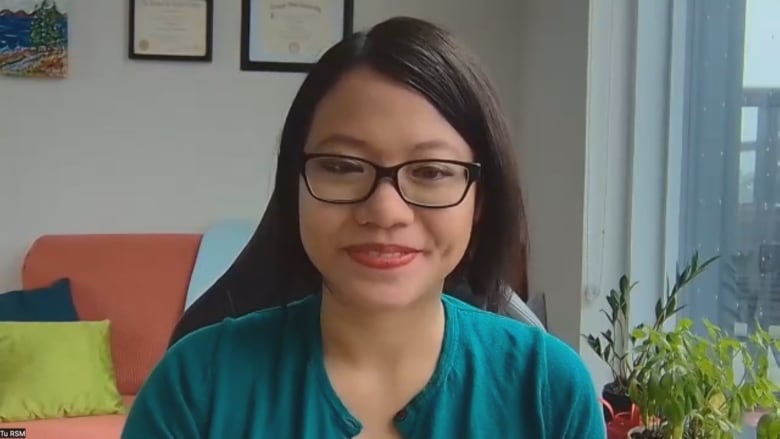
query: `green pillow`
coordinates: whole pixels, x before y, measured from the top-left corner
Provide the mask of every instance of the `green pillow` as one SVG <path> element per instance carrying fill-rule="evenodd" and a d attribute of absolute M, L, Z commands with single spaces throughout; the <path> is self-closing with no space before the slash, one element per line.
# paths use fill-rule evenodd
<path fill-rule="evenodd" d="M 109 320 L 99 321 L 57 322 L 0 322 L 0 422 L 111 414 L 124 414 L 126 410 L 116 385 L 115 375 L 110 345 Z"/>

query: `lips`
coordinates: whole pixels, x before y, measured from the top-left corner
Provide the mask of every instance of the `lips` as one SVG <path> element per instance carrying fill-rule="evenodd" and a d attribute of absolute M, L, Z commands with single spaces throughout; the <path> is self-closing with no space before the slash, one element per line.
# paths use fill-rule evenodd
<path fill-rule="evenodd" d="M 369 268 L 386 270 L 399 268 L 412 262 L 419 254 L 420 250 L 405 246 L 371 243 L 351 246 L 344 248 L 351 259 L 360 264 Z"/>

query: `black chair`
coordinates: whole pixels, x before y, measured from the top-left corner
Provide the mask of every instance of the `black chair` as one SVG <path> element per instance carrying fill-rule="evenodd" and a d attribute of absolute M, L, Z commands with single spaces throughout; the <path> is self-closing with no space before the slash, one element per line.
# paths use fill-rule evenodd
<path fill-rule="evenodd" d="M 221 321 L 227 317 L 237 317 L 254 311 L 282 305 L 293 299 L 302 298 L 322 287 L 318 284 L 314 284 L 298 276 L 288 275 L 279 256 L 273 253 L 274 249 L 280 247 L 269 244 L 279 237 L 275 230 L 273 218 L 276 209 L 275 195 L 272 195 L 268 207 L 255 232 L 235 261 L 223 275 L 187 309 L 175 328 L 169 342 L 169 347 L 189 333 L 201 328 Z M 506 288 L 510 303 L 508 315 L 536 326 L 542 326 L 541 322 L 537 319 L 521 298 L 510 289 Z M 483 309 L 484 304 L 480 297 L 473 294 L 465 282 L 455 282 L 447 287 L 448 293 Z M 275 294 L 283 291 L 285 295 Z"/>

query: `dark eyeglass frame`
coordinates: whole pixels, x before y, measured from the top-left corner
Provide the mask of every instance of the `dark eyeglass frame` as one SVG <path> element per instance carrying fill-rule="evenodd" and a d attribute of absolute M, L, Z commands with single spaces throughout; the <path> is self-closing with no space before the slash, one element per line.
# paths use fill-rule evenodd
<path fill-rule="evenodd" d="M 481 178 L 481 164 L 476 162 L 469 162 L 441 159 L 422 159 L 409 161 L 388 167 L 382 166 L 365 159 L 348 155 L 321 153 L 304 154 L 299 171 L 311 196 L 320 201 L 332 204 L 356 204 L 366 201 L 373 195 L 381 179 L 390 179 L 394 188 L 398 194 L 406 203 L 414 206 L 432 209 L 442 209 L 456 206 L 464 200 L 472 184 Z M 401 168 L 416 163 L 432 163 L 430 162 L 453 164 L 463 166 L 468 172 L 466 185 L 461 196 L 456 202 L 445 205 L 430 205 L 417 203 L 406 198 L 399 187 L 398 175 Z M 359 199 L 346 201 L 331 200 L 319 197 L 314 193 L 306 173 L 306 168 L 309 161 L 318 158 L 332 158 L 354 160 L 368 165 L 375 170 L 374 180 L 366 195 Z"/>

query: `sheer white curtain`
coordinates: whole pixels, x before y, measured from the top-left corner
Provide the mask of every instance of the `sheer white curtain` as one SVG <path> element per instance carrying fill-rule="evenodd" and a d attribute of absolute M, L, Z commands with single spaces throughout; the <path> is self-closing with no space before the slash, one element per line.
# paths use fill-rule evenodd
<path fill-rule="evenodd" d="M 707 318 L 737 336 L 748 335 L 757 321 L 780 336 L 780 0 L 690 0 L 687 7 L 684 118 L 680 232 L 680 260 L 685 260 L 697 250 L 702 258 L 717 255 L 721 258 L 695 285 L 689 293 L 685 312 L 696 320 Z M 780 381 L 780 369 L 775 364 L 775 375 Z"/>
<path fill-rule="evenodd" d="M 704 258 L 716 255 L 721 257 L 687 294 L 685 314 L 700 323 L 705 317 L 736 336 L 746 336 L 754 330 L 756 321 L 780 337 L 780 0 L 687 0 L 685 21 L 685 59 L 683 95 L 682 150 L 680 201 L 680 261 L 688 260 L 694 251 Z M 780 353 L 775 352 L 775 363 L 770 365 L 770 373 L 780 384 Z M 744 438 L 756 437 L 753 428 L 749 424 L 743 434 Z"/>

